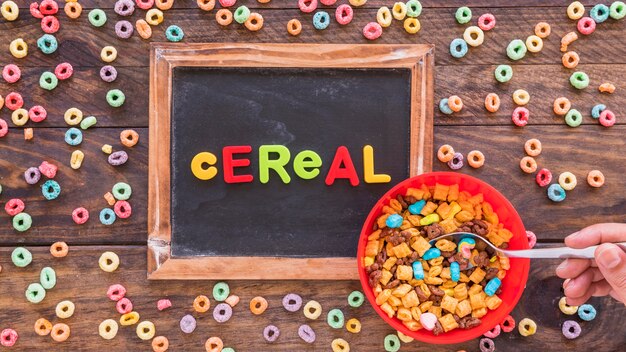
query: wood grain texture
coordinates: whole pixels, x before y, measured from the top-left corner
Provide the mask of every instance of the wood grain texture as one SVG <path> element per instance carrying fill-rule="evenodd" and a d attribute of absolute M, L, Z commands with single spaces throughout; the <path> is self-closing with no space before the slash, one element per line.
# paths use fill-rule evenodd
<path fill-rule="evenodd" d="M 384 336 L 394 332 L 375 313 L 368 303 L 357 309 L 348 306 L 346 298 L 351 291 L 360 289 L 359 281 L 289 281 L 281 282 L 227 281 L 231 292 L 242 299 L 234 309 L 233 318 L 226 323 L 218 324 L 212 319 L 212 309 L 202 314 L 195 313 L 191 307 L 194 297 L 201 294 L 211 297 L 213 281 L 148 281 L 145 275 L 146 259 L 144 246 L 120 247 L 71 247 L 68 257 L 61 259 L 52 258 L 46 248 L 32 248 L 34 262 L 26 268 L 17 268 L 10 263 L 10 248 L 0 249 L 0 264 L 3 268 L 2 277 L 11 279 L 11 285 L 0 285 L 0 304 L 3 308 L 3 316 L 12 318 L 3 322 L 3 327 L 11 327 L 18 330 L 20 337 L 16 350 L 33 350 L 50 349 L 70 351 L 88 351 L 105 349 L 109 351 L 150 351 L 149 341 L 142 341 L 135 335 L 135 327 L 120 327 L 117 337 L 107 342 L 98 336 L 98 324 L 105 319 L 119 319 L 114 303 L 105 296 L 109 285 L 118 283 L 127 287 L 127 294 L 142 319 L 155 322 L 157 334 L 165 335 L 170 341 L 170 351 L 204 351 L 203 344 L 209 336 L 220 336 L 227 347 L 232 346 L 238 351 L 327 351 L 333 338 L 343 338 L 349 342 L 353 351 L 382 351 Z M 539 327 L 537 334 L 531 337 L 521 337 L 517 331 L 495 338 L 497 351 L 546 350 L 596 351 L 601 352 L 618 351 L 626 341 L 626 325 L 618 323 L 626 312 L 624 306 L 609 298 L 595 298 L 590 301 L 598 309 L 598 317 L 591 323 L 581 323 L 583 332 L 579 340 L 567 341 L 561 334 L 561 323 L 567 319 L 581 320 L 577 317 L 566 316 L 558 310 L 557 303 L 562 294 L 561 283 L 553 274 L 558 260 L 533 261 L 526 290 L 512 315 L 517 320 L 528 317 L 536 321 Z M 64 343 L 56 344 L 48 337 L 41 337 L 34 334 L 33 326 L 36 319 L 43 317 L 54 323 L 61 321 L 54 315 L 54 307 L 59 301 L 70 299 L 76 304 L 75 315 L 63 321 L 71 327 L 71 338 Z M 56 270 L 58 279 L 56 287 L 48 291 L 43 302 L 37 305 L 28 303 L 23 295 L 26 286 L 39 278 L 39 272 L 43 266 L 51 266 Z M 282 296 L 291 292 L 300 294 L 305 302 L 312 299 L 319 301 L 323 308 L 323 315 L 316 321 L 307 320 L 301 312 L 289 313 L 281 305 Z M 358 335 L 349 334 L 345 329 L 333 330 L 326 323 L 326 313 L 333 308 L 342 309 L 346 319 L 355 317 L 362 322 L 362 332 Z M 478 351 L 478 340 L 473 340 L 462 344 L 445 346 L 427 345 L 415 342 L 403 346 L 401 351 Z M 97 259 L 104 250 L 113 250 L 120 256 L 121 264 L 115 273 L 105 273 L 98 268 Z M 249 299 L 262 294 L 269 302 L 269 309 L 262 316 L 253 316 L 248 309 Z M 186 314 L 191 314 L 198 319 L 198 326 L 194 333 L 185 336 L 179 329 L 179 320 Z M 297 328 L 302 324 L 308 324 L 316 331 L 317 341 L 309 346 L 297 337 Z M 263 327 L 273 323 L 281 329 L 281 335 L 276 343 L 271 345 L 264 342 L 262 335 Z M 172 301 L 173 308 L 160 312 L 155 308 L 157 300 L 166 297 Z M 212 308 L 217 303 L 211 298 Z"/>

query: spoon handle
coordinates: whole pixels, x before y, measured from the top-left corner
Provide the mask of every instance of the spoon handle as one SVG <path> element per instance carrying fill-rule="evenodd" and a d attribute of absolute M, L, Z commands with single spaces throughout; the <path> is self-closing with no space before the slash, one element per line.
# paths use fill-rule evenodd
<path fill-rule="evenodd" d="M 567 247 L 543 248 L 539 249 L 517 250 L 503 251 L 508 257 L 529 258 L 537 259 L 544 258 L 556 258 L 563 259 L 568 258 L 591 259 L 595 258 L 595 249 L 599 246 L 593 246 L 582 249 L 575 249 Z M 621 242 L 616 244 L 626 251 L 626 242 Z"/>

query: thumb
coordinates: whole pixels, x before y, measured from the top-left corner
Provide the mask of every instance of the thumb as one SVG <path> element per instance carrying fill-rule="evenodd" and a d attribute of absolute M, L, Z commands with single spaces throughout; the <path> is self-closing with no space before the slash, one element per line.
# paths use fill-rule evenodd
<path fill-rule="evenodd" d="M 595 252 L 595 259 L 598 266 L 606 281 L 610 284 L 613 289 L 613 296 L 626 304 L 626 252 L 616 245 L 609 243 L 605 243 L 598 247 Z"/>

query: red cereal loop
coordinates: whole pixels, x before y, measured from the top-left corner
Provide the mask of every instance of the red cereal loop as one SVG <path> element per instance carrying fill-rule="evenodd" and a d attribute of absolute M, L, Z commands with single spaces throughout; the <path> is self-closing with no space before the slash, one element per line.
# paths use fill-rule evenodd
<path fill-rule="evenodd" d="M 89 218 L 89 214 L 88 210 L 82 207 L 80 207 L 73 210 L 72 214 L 72 218 L 75 223 L 80 225 L 85 223 L 87 222 Z"/>
<path fill-rule="evenodd" d="M 44 0 L 40 3 L 39 7 L 39 11 L 44 15 L 53 15 L 57 13 L 58 11 L 58 4 L 53 0 Z"/>
<path fill-rule="evenodd" d="M 30 12 L 33 17 L 39 19 L 43 18 L 45 16 L 40 12 L 39 8 L 39 4 L 36 2 L 34 2 L 30 4 Z"/>
<path fill-rule="evenodd" d="M 536 181 L 539 186 L 542 187 L 548 186 L 551 183 L 552 179 L 552 174 L 548 169 L 544 168 L 543 168 L 537 173 L 536 177 Z"/>
<path fill-rule="evenodd" d="M 318 4 L 318 0 L 298 0 L 298 5 L 300 10 L 305 13 L 310 13 L 317 9 Z"/>
<path fill-rule="evenodd" d="M 0 343 L 2 346 L 9 347 L 13 346 L 17 341 L 19 336 L 17 332 L 13 329 L 8 328 L 1 331 L 0 336 Z"/>
<path fill-rule="evenodd" d="M 55 76 L 60 80 L 64 80 L 69 78 L 71 77 L 73 73 L 73 69 L 72 65 L 66 62 L 64 62 L 57 65 L 54 71 Z"/>
<path fill-rule="evenodd" d="M 9 131 L 7 122 L 3 119 L 0 118 L 0 138 L 5 136 L 8 132 Z"/>
<path fill-rule="evenodd" d="M 342 4 L 336 8 L 335 16 L 338 23 L 342 25 L 346 25 L 350 23 L 352 21 L 353 17 L 353 11 L 352 7 L 346 4 Z"/>
<path fill-rule="evenodd" d="M 23 201 L 21 199 L 13 198 L 15 199 L 10 199 L 5 205 L 5 209 L 6 213 L 10 216 L 14 216 L 20 213 L 25 209 L 25 205 Z"/>
<path fill-rule="evenodd" d="M 588 17 L 584 17 L 579 20 L 577 24 L 577 28 L 580 33 L 584 35 L 588 35 L 594 32 L 596 27 L 596 23 L 595 22 L 592 18 Z"/>
<path fill-rule="evenodd" d="M 41 122 L 46 119 L 47 115 L 47 111 L 41 106 L 37 105 L 30 108 L 28 113 L 29 117 L 30 120 L 37 123 Z"/>
<path fill-rule="evenodd" d="M 147 10 L 151 8 L 154 4 L 154 0 L 135 0 L 135 1 L 137 5 L 140 9 Z"/>
<path fill-rule="evenodd" d="M 41 27 L 44 32 L 48 34 L 52 34 L 57 32 L 60 28 L 60 24 L 57 18 L 53 16 L 45 16 L 41 21 Z"/>
<path fill-rule="evenodd" d="M 116 309 L 119 314 L 125 314 L 130 313 L 133 309 L 133 305 L 131 301 L 128 298 L 124 297 L 117 301 L 116 305 Z"/>
<path fill-rule="evenodd" d="M 369 40 L 374 40 L 378 38 L 382 35 L 382 27 L 376 22 L 371 22 L 367 24 L 366 24 L 363 29 L 363 35 Z"/>
<path fill-rule="evenodd" d="M 114 284 L 109 287 L 107 291 L 107 297 L 112 300 L 114 301 L 118 301 L 125 297 L 126 291 L 125 287 L 119 284 Z"/>
<path fill-rule="evenodd" d="M 484 31 L 488 31 L 494 28 L 496 24 L 496 19 L 494 15 L 490 13 L 486 13 L 486 14 L 481 15 L 478 20 L 478 27 L 482 30 Z"/>
<path fill-rule="evenodd" d="M 130 204 L 126 201 L 120 200 L 115 203 L 114 207 L 114 211 L 116 215 L 120 218 L 124 219 L 130 217 L 132 213 L 132 209 Z"/>
<path fill-rule="evenodd" d="M 528 123 L 529 117 L 529 111 L 527 108 L 523 107 L 517 107 L 513 112 L 512 116 L 512 120 L 515 125 L 519 127 L 523 127 L 524 126 Z"/>
<path fill-rule="evenodd" d="M 24 102 L 22 97 L 19 93 L 15 92 L 10 92 L 5 98 L 5 106 L 9 109 L 14 111 L 15 110 L 22 108 Z"/>
<path fill-rule="evenodd" d="M 507 333 L 512 331 L 515 329 L 516 325 L 515 321 L 513 317 L 509 315 L 507 315 L 500 325 L 502 331 L 507 332 Z"/>
<path fill-rule="evenodd" d="M 5 81 L 9 83 L 14 83 L 18 81 L 21 77 L 21 71 L 17 65 L 13 64 L 8 64 L 3 68 L 2 72 L 2 76 Z"/>
<path fill-rule="evenodd" d="M 172 304 L 170 300 L 168 299 L 160 299 L 157 303 L 157 307 L 159 311 L 162 311 L 172 306 Z"/>
<path fill-rule="evenodd" d="M 39 167 L 38 167 L 40 172 L 48 178 L 53 179 L 56 175 L 56 171 L 57 173 L 58 168 L 56 165 L 46 162 L 48 161 L 43 161 Z"/>
<path fill-rule="evenodd" d="M 230 7 L 236 4 L 236 0 L 219 0 L 220 5 L 223 7 Z"/>
<path fill-rule="evenodd" d="M 603 110 L 599 117 L 599 122 L 602 126 L 606 127 L 610 127 L 614 125 L 616 122 L 616 118 L 615 114 L 611 111 L 607 109 L 606 109 L 604 110 Z"/>
<path fill-rule="evenodd" d="M 334 5 L 337 1 L 338 0 L 320 0 L 320 4 L 321 3 L 326 6 L 330 6 Z"/>

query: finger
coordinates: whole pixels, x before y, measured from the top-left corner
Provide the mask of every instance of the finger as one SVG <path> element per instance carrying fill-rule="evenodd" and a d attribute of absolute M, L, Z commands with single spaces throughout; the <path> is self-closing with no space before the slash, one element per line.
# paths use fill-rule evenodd
<path fill-rule="evenodd" d="M 604 243 L 597 248 L 595 252 L 596 261 L 599 269 L 605 277 L 606 281 L 610 284 L 621 302 L 626 302 L 626 253 L 621 248 L 614 244 Z"/>
<path fill-rule="evenodd" d="M 577 277 L 590 267 L 591 261 L 587 259 L 565 259 L 556 269 L 556 275 L 561 278 L 565 279 Z"/>
<path fill-rule="evenodd" d="M 611 294 L 613 288 L 606 281 L 602 280 L 591 284 L 587 290 L 582 296 L 578 297 L 571 297 L 566 295 L 566 301 L 568 305 L 575 306 L 579 306 L 583 304 L 590 298 L 593 296 L 605 296 Z"/>
<path fill-rule="evenodd" d="M 566 237 L 565 239 L 565 243 L 568 247 L 575 248 L 584 248 L 602 243 L 617 242 L 626 241 L 626 224 L 612 223 L 604 223 L 602 224 L 598 224 L 592 225 Z"/>
<path fill-rule="evenodd" d="M 569 297 L 580 297 L 584 296 L 587 292 L 589 288 L 594 281 L 598 281 L 603 279 L 601 272 L 598 269 L 592 268 L 586 270 L 579 276 L 570 280 L 565 287 L 565 295 Z"/>

